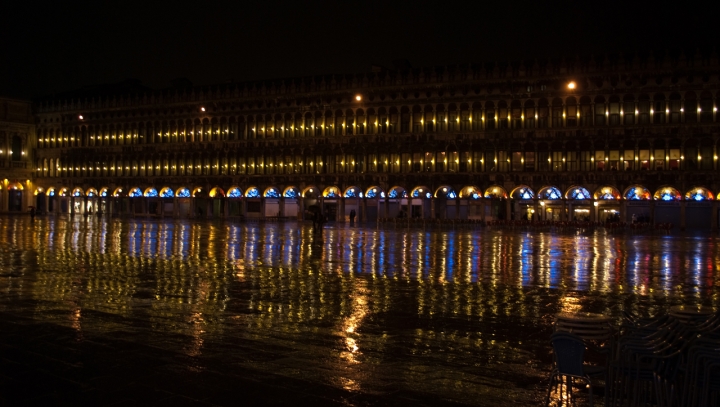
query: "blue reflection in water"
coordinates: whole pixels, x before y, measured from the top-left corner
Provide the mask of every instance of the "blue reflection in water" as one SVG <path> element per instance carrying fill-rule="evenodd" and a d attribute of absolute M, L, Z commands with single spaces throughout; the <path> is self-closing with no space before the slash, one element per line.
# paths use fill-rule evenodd
<path fill-rule="evenodd" d="M 454 281 L 454 274 L 456 271 L 455 263 L 456 243 L 456 237 L 454 231 L 447 233 L 446 245 L 447 243 L 447 255 L 446 262 L 445 277 L 446 281 L 450 282 Z"/>
<path fill-rule="evenodd" d="M 526 234 L 521 237 L 521 257 L 520 255 L 521 268 L 520 270 L 522 278 L 522 285 L 526 286 L 530 285 L 533 281 L 532 275 L 533 269 L 533 260 L 532 255 L 534 251 L 533 248 L 533 239 L 530 234 Z"/>
<path fill-rule="evenodd" d="M 519 287 L 537 287 L 584 292 L 631 293 L 642 296 L 652 296 L 657 292 L 683 297 L 683 301 L 694 302 L 713 294 L 715 285 L 718 254 L 714 236 L 610 235 L 603 231 L 576 233 L 541 231 L 419 229 L 347 227 L 342 224 L 325 227 L 320 238 L 311 233 L 309 227 L 301 223 L 222 222 L 210 223 L 175 220 L 162 221 L 152 219 L 108 220 L 104 217 L 37 218 L 34 223 L 41 231 L 37 238 L 43 250 L 141 257 L 158 261 L 169 259 L 206 264 L 215 268 L 224 262 L 241 263 L 248 267 L 282 267 L 292 269 L 311 269 L 324 272 L 422 280 L 434 283 L 493 285 Z"/>

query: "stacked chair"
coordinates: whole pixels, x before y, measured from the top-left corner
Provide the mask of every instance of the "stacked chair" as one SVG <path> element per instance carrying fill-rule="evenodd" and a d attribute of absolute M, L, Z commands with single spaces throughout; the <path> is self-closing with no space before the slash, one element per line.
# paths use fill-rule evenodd
<path fill-rule="evenodd" d="M 600 381 L 607 381 L 607 369 L 614 338 L 610 318 L 596 318 L 603 316 L 584 314 L 558 314 L 555 324 L 555 331 L 551 337 L 554 357 L 554 367 L 551 373 L 545 406 L 549 406 L 553 392 L 559 395 L 558 402 L 562 405 L 577 405 L 573 389 L 577 383 L 585 386 L 588 392 L 589 405 L 593 406 L 594 395 L 593 386 L 598 385 Z"/>
<path fill-rule="evenodd" d="M 669 312 L 656 318 L 643 320 L 626 313 L 617 339 L 614 344 L 608 374 L 606 398 L 606 406 L 644 406 L 673 407 L 720 406 L 720 314 L 682 314 Z"/>

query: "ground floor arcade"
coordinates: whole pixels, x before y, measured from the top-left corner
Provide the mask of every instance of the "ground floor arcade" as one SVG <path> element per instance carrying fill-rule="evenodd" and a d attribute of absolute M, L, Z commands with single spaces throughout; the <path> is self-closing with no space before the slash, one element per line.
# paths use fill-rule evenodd
<path fill-rule="evenodd" d="M 9 212 L 22 212 L 33 206 L 39 214 L 133 216 L 185 218 L 307 219 L 320 210 L 331 221 L 375 222 L 384 218 L 469 219 L 484 221 L 503 220 L 574 221 L 645 223 L 670 223 L 680 229 L 718 229 L 718 205 L 714 194 L 706 188 L 697 187 L 683 193 L 669 185 L 653 192 L 641 185 L 633 185 L 621 191 L 610 185 L 595 188 L 593 192 L 582 186 L 573 186 L 564 191 L 554 186 L 545 186 L 536 191 L 527 185 L 506 188 L 500 185 L 492 185 L 484 189 L 468 186 L 457 189 L 449 185 L 432 188 L 418 186 L 407 189 L 400 186 L 384 189 L 378 186 L 340 188 L 336 186 L 318 187 L 246 187 L 232 186 L 226 189 L 217 186 L 209 188 L 165 187 L 128 187 L 102 188 L 35 187 L 35 191 L 15 185 L 0 192 L 0 204 Z"/>

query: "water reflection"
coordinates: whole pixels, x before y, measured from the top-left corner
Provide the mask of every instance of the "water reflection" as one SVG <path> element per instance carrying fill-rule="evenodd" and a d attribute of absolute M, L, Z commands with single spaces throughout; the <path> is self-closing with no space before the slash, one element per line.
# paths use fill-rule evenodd
<path fill-rule="evenodd" d="M 220 352 L 229 362 L 309 380 L 328 381 L 348 390 L 378 390 L 390 382 L 401 388 L 422 387 L 453 400 L 471 398 L 489 390 L 523 392 L 515 382 L 519 374 L 539 380 L 546 374 L 535 367 L 545 358 L 552 316 L 559 311 L 593 311 L 618 317 L 625 310 L 652 313 L 678 303 L 717 305 L 718 244 L 714 236 L 609 235 L 602 232 L 560 234 L 517 230 L 417 230 L 329 227 L 318 237 L 307 225 L 295 224 L 130 220 L 91 218 L 4 218 L 0 218 L 1 307 L 5 310 L 27 307 L 33 318 L 72 327 L 76 332 L 99 334 L 132 333 L 158 346 L 172 347 L 198 360 Z M 257 348 L 249 350 L 238 343 L 267 347 L 284 356 L 259 362 Z M 466 380 L 482 383 L 475 388 L 457 387 Z M 193 368 L 204 369 L 199 361 Z M 492 367 L 503 364 L 501 372 Z"/>

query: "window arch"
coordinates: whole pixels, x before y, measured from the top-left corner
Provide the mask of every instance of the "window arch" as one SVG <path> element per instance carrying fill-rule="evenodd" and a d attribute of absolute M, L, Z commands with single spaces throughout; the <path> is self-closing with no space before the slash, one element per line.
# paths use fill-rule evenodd
<path fill-rule="evenodd" d="M 552 186 L 547 187 L 543 188 L 538 192 L 538 198 L 540 199 L 553 200 L 557 200 L 562 199 L 562 195 L 561 191 L 557 188 Z"/>
<path fill-rule="evenodd" d="M 146 189 L 143 195 L 146 197 L 157 197 L 158 195 L 158 193 L 156 189 L 152 187 L 150 187 Z"/>
<path fill-rule="evenodd" d="M 513 190 L 510 195 L 512 199 L 526 200 L 530 200 L 534 198 L 535 194 L 533 190 L 529 187 L 525 185 L 521 185 Z"/>
<path fill-rule="evenodd" d="M 159 195 L 160 197 L 167 198 L 172 198 L 176 195 L 175 194 L 171 187 L 166 187 L 162 189 Z"/>
<path fill-rule="evenodd" d="M 653 197 L 655 200 L 668 201 L 678 201 L 682 199 L 682 196 L 678 190 L 672 187 L 662 187 L 656 191 Z"/>
<path fill-rule="evenodd" d="M 692 189 L 685 194 L 685 200 L 699 201 L 712 200 L 714 199 L 713 193 L 703 187 L 698 187 Z"/>
<path fill-rule="evenodd" d="M 183 198 L 187 198 L 191 197 L 191 194 L 188 188 L 182 187 L 176 191 L 176 197 Z"/>
<path fill-rule="evenodd" d="M 650 191 L 646 188 L 642 186 L 638 185 L 633 185 L 635 186 L 628 187 L 625 191 L 623 195 L 626 200 L 650 200 L 651 196 Z"/>

